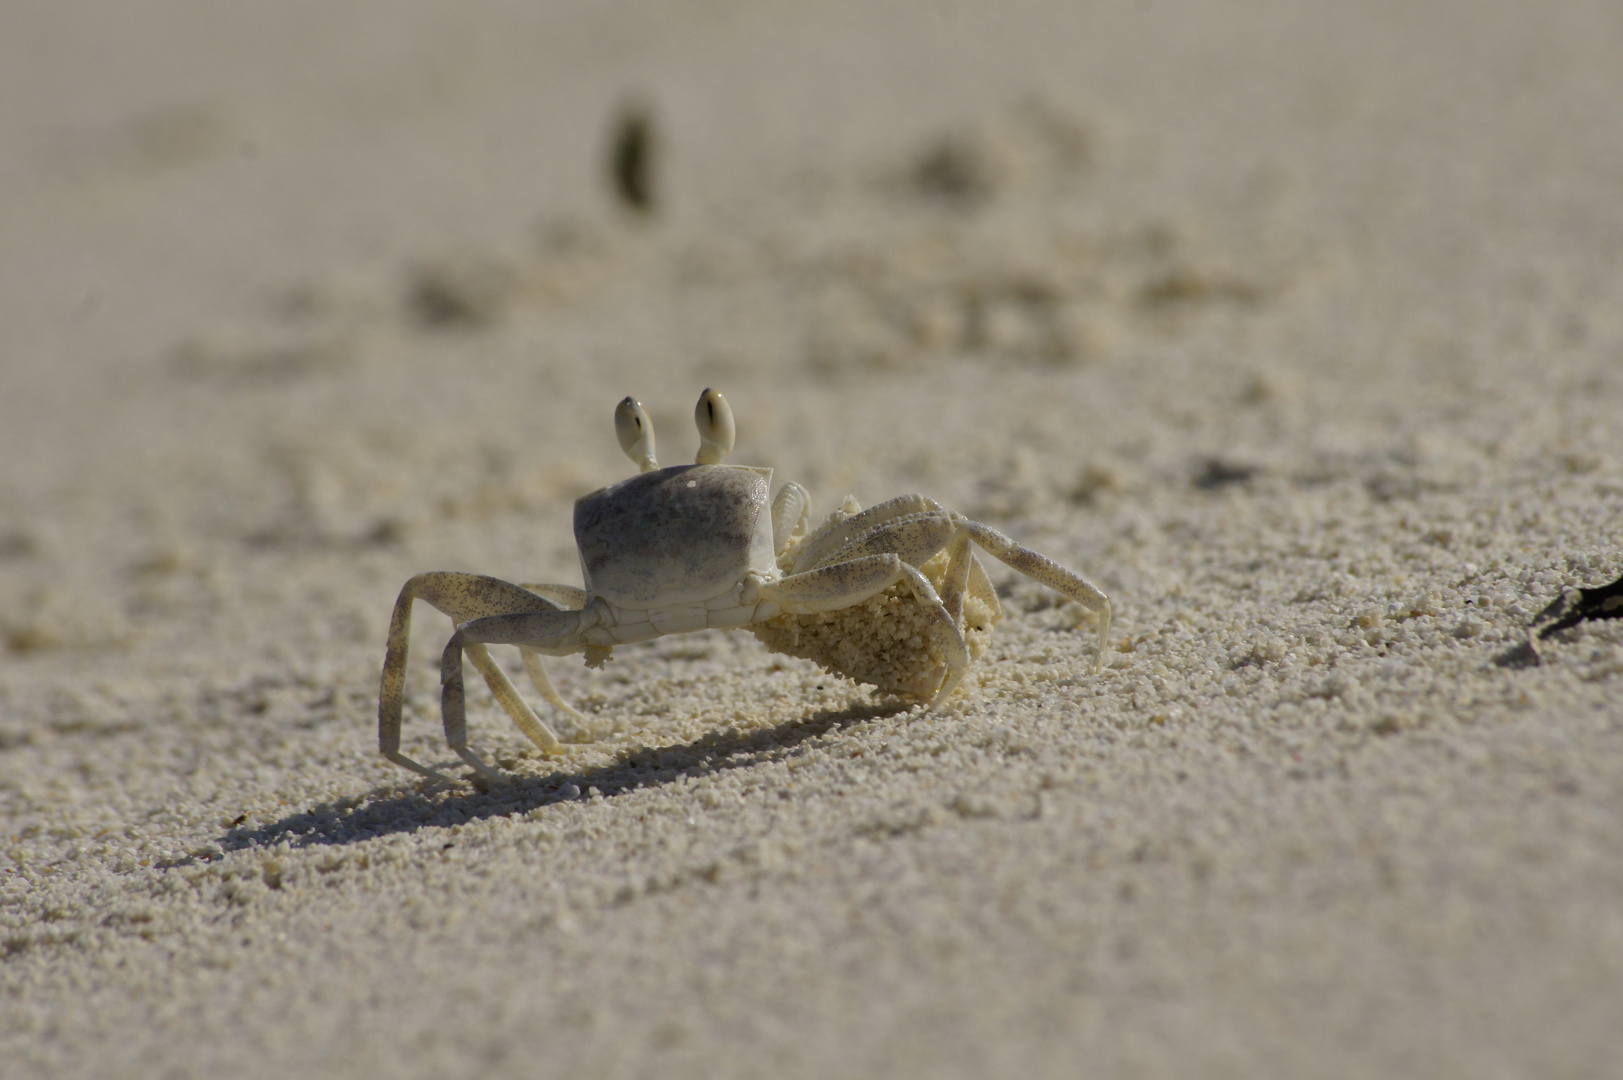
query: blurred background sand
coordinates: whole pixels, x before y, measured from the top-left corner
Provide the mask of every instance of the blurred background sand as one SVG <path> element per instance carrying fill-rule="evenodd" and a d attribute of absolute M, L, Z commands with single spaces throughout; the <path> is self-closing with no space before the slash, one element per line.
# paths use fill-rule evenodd
<path fill-rule="evenodd" d="M 1546 603 L 1623 573 L 1623 11 L 1611 3 L 733 3 L 12 3 L 0 10 L 0 1049 L 6 1075 L 1613 1076 L 1623 1055 L 1623 622 L 1590 622 L 1550 638 L 1538 667 L 1503 663 Z M 568 758 L 543 758 L 476 692 L 472 742 L 516 779 L 488 790 L 424 785 L 378 757 L 371 718 L 390 604 L 411 573 L 440 568 L 577 584 L 570 503 L 627 472 L 610 416 L 628 392 L 650 407 L 667 463 L 692 453 L 690 407 L 702 386 L 724 389 L 739 416 L 738 462 L 767 464 L 812 490 L 815 512 L 917 490 L 1008 532 L 1099 582 L 1118 611 L 1105 673 L 1077 609 L 994 566 L 1007 618 L 962 695 L 928 717 L 727 633 L 622 648 L 604 673 L 554 660 L 554 680 L 590 717 Z M 406 751 L 446 767 L 433 664 L 450 627 L 424 607 L 413 646 Z M 617 191 L 610 163 L 629 122 L 646 123 L 646 211 Z"/>

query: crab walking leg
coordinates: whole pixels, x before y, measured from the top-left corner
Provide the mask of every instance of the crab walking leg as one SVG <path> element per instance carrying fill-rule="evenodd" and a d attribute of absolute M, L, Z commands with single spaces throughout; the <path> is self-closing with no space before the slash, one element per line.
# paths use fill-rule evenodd
<path fill-rule="evenodd" d="M 539 719 L 482 645 L 471 645 L 466 650 L 468 658 L 481 673 L 496 700 L 519 728 L 543 753 L 554 755 L 564 753 L 564 747 L 549 726 Z M 539 665 L 537 654 L 525 648 L 522 652 L 532 679 L 548 698 L 577 716 L 581 715 L 563 702 Z"/>
<path fill-rule="evenodd" d="M 495 697 L 522 730 L 547 752 L 559 752 L 562 748 L 551 731 L 536 718 L 482 644 L 473 643 L 460 650 L 484 676 Z M 454 708 L 450 703 L 450 697 L 444 685 L 444 664 L 453 662 L 442 656 L 442 714 L 448 746 L 479 773 L 493 780 L 503 779 L 501 773 L 491 768 L 467 746 L 465 696 L 461 675 L 461 655 L 454 660 L 457 671 Z"/>
<path fill-rule="evenodd" d="M 942 583 L 941 596 L 943 606 L 955 625 L 961 626 L 964 599 L 974 558 L 970 548 L 970 537 L 966 534 L 959 534 L 948 546 L 948 567 Z"/>
<path fill-rule="evenodd" d="M 490 615 L 515 612 L 557 612 L 558 604 L 522 587 L 489 576 L 452 572 L 429 572 L 412 577 L 401 590 L 392 615 L 381 680 L 378 715 L 380 751 L 385 758 L 423 776 L 452 783 L 451 778 L 414 761 L 399 751 L 413 602 L 422 599 L 458 623 Z M 492 683 L 491 690 L 501 701 L 502 695 Z"/>
<path fill-rule="evenodd" d="M 946 664 L 948 671 L 928 707 L 933 708 L 954 692 L 969 664 L 968 650 L 958 626 L 948 614 L 939 595 L 921 572 L 893 553 L 864 556 L 783 578 L 762 594 L 764 598 L 776 600 L 784 610 L 800 614 L 841 610 L 859 604 L 902 580 L 907 581 L 922 611 L 931 619 L 930 630 Z"/>
<path fill-rule="evenodd" d="M 850 544 L 860 546 L 862 541 L 883 534 L 885 526 L 895 523 L 896 519 L 946 513 L 940 505 L 921 495 L 914 494 L 898 496 L 875 505 L 812 536 L 796 554 L 795 569 L 798 573 L 840 558 L 842 548 Z M 938 545 L 922 558 L 940 549 Z"/>
<path fill-rule="evenodd" d="M 1002 608 L 995 589 L 979 559 L 971 549 L 968 556 L 970 567 L 968 577 L 968 594 L 980 601 L 990 610 L 990 625 L 995 625 L 1002 620 Z"/>
<path fill-rule="evenodd" d="M 1002 619 L 1002 609 L 989 578 L 970 547 L 970 538 L 956 526 L 953 514 L 922 495 L 905 495 L 888 500 L 828 528 L 806 543 L 812 555 L 825 564 L 872 554 L 895 553 L 912 566 L 922 566 L 943 549 L 948 549 L 948 569 L 941 593 L 944 607 L 955 624 L 962 628 L 964 596 L 973 596 L 989 610 L 991 625 Z M 805 569 L 807 552 L 804 548 L 796 561 Z"/>
<path fill-rule="evenodd" d="M 1020 545 L 1011 538 L 990 527 L 954 513 L 953 522 L 978 545 L 1007 565 L 1039 583 L 1076 601 L 1098 617 L 1097 652 L 1094 674 L 1101 672 L 1108 647 L 1112 613 L 1109 597 L 1087 580 L 1043 555 Z"/>
<path fill-rule="evenodd" d="M 582 613 L 577 611 L 532 611 L 499 614 L 471 620 L 458 627 L 441 655 L 442 716 L 447 742 L 456 753 L 483 775 L 498 779 L 503 775 L 488 766 L 466 746 L 466 708 L 462 661 L 464 653 L 485 678 L 488 687 L 511 719 L 545 754 L 563 753 L 564 747 L 552 731 L 532 711 L 488 653 L 485 644 L 510 644 L 522 647 L 528 656 L 530 649 L 549 651 L 567 649 L 582 643 Z"/>
<path fill-rule="evenodd" d="M 584 608 L 589 598 L 586 591 L 578 587 L 559 584 L 541 583 L 523 583 L 518 587 L 538 595 L 567 610 L 580 610 Z"/>
<path fill-rule="evenodd" d="M 528 674 L 536 690 L 552 705 L 582 724 L 589 723 L 589 719 L 564 699 L 551 682 L 541 663 L 540 654 L 528 648 L 521 647 L 521 653 Z M 584 608 L 589 598 L 585 590 L 577 587 L 558 584 L 534 583 L 524 583 L 522 587 L 560 605 L 569 610 L 580 610 Z"/>
<path fill-rule="evenodd" d="M 805 528 L 809 514 L 810 497 L 805 488 L 791 480 L 781 487 L 774 498 L 771 509 L 774 534 L 775 555 L 781 556 L 793 537 Z"/>
<path fill-rule="evenodd" d="M 590 724 L 588 718 L 564 699 L 551 682 L 541 662 L 541 654 L 526 647 L 520 647 L 521 655 L 528 674 L 534 687 L 549 703 L 581 724 Z M 509 714 L 522 729 L 526 726 L 509 709 Z"/>

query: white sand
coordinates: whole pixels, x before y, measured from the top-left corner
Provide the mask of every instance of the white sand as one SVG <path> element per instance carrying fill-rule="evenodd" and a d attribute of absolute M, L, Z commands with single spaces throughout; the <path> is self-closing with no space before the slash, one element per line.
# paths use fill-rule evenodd
<path fill-rule="evenodd" d="M 1494 665 L 1560 590 L 1623 573 L 1623 11 L 1611 0 L 1546 3 L 507 3 L 109 4 L 9 1 L 0 11 L 0 1064 L 3 1076 L 1618 1076 L 1623 1042 L 1623 622 L 1590 623 L 1550 639 L 1539 668 Z M 372 716 L 389 605 L 408 575 L 435 567 L 576 584 L 571 500 L 627 472 L 609 417 L 627 392 L 650 406 L 667 462 L 692 452 L 689 409 L 703 385 L 722 387 L 740 415 L 739 462 L 772 465 L 830 507 L 916 489 L 989 522 L 1094 579 L 1116 599 L 1115 651 L 1094 678 L 1092 633 L 1039 587 L 994 567 L 1007 615 L 963 695 L 932 716 L 909 713 L 736 634 L 709 633 L 621 649 L 604 673 L 553 660 L 553 678 L 594 720 L 568 759 L 541 758 L 480 690 L 473 695 L 473 743 L 517 778 L 492 790 L 427 786 L 377 757 Z M 602 165 L 615 111 L 640 98 L 657 119 L 659 212 L 639 223 L 612 203 Z M 435 661 L 449 625 L 419 609 L 406 750 L 450 769 L 438 724 Z M 468 318 L 429 326 L 425 301 Z"/>

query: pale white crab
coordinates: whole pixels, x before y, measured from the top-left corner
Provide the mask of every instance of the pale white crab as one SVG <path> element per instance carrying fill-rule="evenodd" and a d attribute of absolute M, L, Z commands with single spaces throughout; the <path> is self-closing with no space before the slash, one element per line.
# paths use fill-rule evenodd
<path fill-rule="evenodd" d="M 1096 617 L 1099 671 L 1110 632 L 1109 597 L 1083 578 L 993 529 L 913 493 L 859 511 L 852 500 L 807 535 L 808 494 L 798 483 L 786 483 L 769 502 L 771 468 L 721 464 L 734 443 L 734 418 L 722 394 L 706 388 L 694 412 L 702 444 L 694 465 L 658 467 L 651 421 L 640 404 L 628 396 L 616 407 L 615 422 L 620 444 L 642 472 L 576 500 L 573 524 L 586 587 L 511 583 L 483 575 L 452 572 L 420 573 L 405 584 L 394 607 L 380 687 L 379 740 L 382 756 L 425 777 L 452 779 L 400 753 L 400 733 L 412 608 L 420 598 L 449 616 L 457 626 L 441 657 L 442 717 L 448 745 L 483 777 L 502 777 L 467 747 L 462 657 L 470 659 L 510 718 L 546 754 L 562 753 L 564 746 L 531 709 L 487 651 L 487 644 L 516 644 L 537 691 L 560 710 L 585 721 L 552 687 L 539 658 L 584 653 L 588 666 L 602 666 L 615 646 L 704 629 L 750 627 L 771 649 L 814 660 L 826 668 L 890 692 L 943 702 L 959 685 L 976 646 L 1001 615 L 997 598 L 971 547 L 972 542 L 1018 571 L 1081 604 Z"/>

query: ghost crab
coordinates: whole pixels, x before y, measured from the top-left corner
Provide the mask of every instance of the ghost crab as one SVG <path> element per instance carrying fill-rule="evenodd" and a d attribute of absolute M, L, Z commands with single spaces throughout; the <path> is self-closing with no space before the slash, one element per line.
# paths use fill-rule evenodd
<path fill-rule="evenodd" d="M 537 691 L 557 708 L 584 722 L 550 683 L 539 657 L 584 653 L 587 666 L 601 667 L 615 646 L 704 629 L 749 627 L 770 647 L 891 692 L 939 704 L 956 690 L 972 657 L 969 643 L 1002 618 L 998 600 L 971 544 L 1093 612 L 1098 624 L 1095 672 L 1101 669 L 1112 617 L 1109 597 L 1082 577 L 989 527 L 916 494 L 902 495 L 862 510 L 851 500 L 808 534 L 809 495 L 799 484 L 786 482 L 769 501 L 771 468 L 721 464 L 735 441 L 734 417 L 722 394 L 706 388 L 694 410 L 701 444 L 695 464 L 659 468 L 651 419 L 639 403 L 627 396 L 614 413 L 619 443 L 641 472 L 576 500 L 573 523 L 586 585 L 516 584 L 473 573 L 428 572 L 406 582 L 393 609 L 380 688 L 379 745 L 386 759 L 431 779 L 452 781 L 399 751 L 411 617 L 415 600 L 423 600 L 453 619 L 455 630 L 441 655 L 442 715 L 447 744 L 482 777 L 502 778 L 467 746 L 463 658 L 470 660 L 510 718 L 545 754 L 560 754 L 565 747 L 520 695 L 486 647 L 493 644 L 516 645 Z M 881 666 L 851 641 L 883 642 L 892 656 Z"/>

